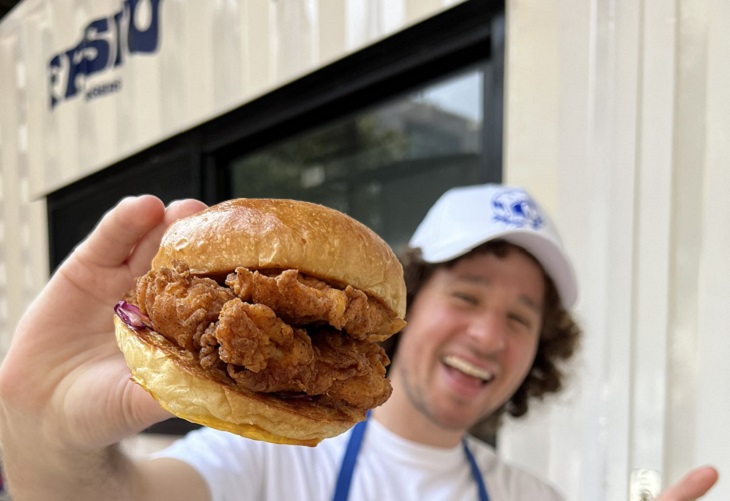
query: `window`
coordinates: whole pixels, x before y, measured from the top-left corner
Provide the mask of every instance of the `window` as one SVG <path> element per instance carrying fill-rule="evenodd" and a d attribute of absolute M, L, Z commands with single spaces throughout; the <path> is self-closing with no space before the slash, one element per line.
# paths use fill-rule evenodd
<path fill-rule="evenodd" d="M 403 245 L 431 204 L 449 187 L 500 179 L 501 165 L 484 165 L 484 83 L 486 62 L 460 71 L 377 105 L 252 152 L 231 159 L 227 166 L 230 197 L 263 197 L 299 199 L 319 203 L 346 212 L 375 230 L 396 249 Z"/>

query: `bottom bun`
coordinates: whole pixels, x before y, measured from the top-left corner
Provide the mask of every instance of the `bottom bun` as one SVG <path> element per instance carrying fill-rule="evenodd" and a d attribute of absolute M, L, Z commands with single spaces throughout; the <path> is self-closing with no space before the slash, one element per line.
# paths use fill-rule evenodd
<path fill-rule="evenodd" d="M 314 446 L 324 439 L 341 434 L 365 418 L 365 412 L 350 408 L 333 408 L 320 405 L 313 401 L 293 398 L 286 399 L 242 389 L 223 377 L 218 377 L 202 368 L 192 354 L 178 347 L 156 332 L 146 329 L 132 330 L 115 315 L 115 331 L 118 344 L 131 371 L 132 379 L 151 394 L 165 410 L 176 416 L 191 422 L 237 434 L 252 439 L 282 444 Z"/>

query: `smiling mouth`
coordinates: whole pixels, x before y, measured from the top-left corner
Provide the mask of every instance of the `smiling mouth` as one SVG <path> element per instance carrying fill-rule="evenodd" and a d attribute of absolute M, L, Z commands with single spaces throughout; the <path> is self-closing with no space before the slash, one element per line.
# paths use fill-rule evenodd
<path fill-rule="evenodd" d="M 486 383 L 490 381 L 494 378 L 494 374 L 484 369 L 475 366 L 461 358 L 454 355 L 450 355 L 443 358 L 443 363 L 448 366 L 461 372 L 469 376 L 479 379 L 483 382 Z"/>

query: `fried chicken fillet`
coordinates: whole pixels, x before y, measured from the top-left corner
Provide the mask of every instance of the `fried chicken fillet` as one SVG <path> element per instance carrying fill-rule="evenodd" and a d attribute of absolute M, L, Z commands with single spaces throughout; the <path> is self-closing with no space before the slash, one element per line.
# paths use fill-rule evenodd
<path fill-rule="evenodd" d="M 257 392 L 281 394 L 283 398 L 318 398 L 325 404 L 336 406 L 342 403 L 364 411 L 380 405 L 390 396 L 391 386 L 384 373 L 388 360 L 384 350 L 373 341 L 380 341 L 401 329 L 405 322 L 390 316 L 385 308 L 362 292 L 349 286 L 344 290 L 338 290 L 317 279 L 302 276 L 296 269 L 269 276 L 240 267 L 226 277 L 225 285 L 219 285 L 214 279 L 193 276 L 182 262 L 174 269 L 152 270 L 138 280 L 134 302 L 163 336 L 195 355 L 203 368 L 226 374 L 242 387 Z M 354 379 L 352 389 L 340 382 Z"/>
<path fill-rule="evenodd" d="M 284 200 L 240 199 L 214 206 L 197 215 L 178 221 L 166 232 L 151 270 L 137 280 L 136 286 L 117 307 L 117 337 L 135 379 L 176 416 L 266 441 L 310 445 L 342 432 L 364 418 L 367 411 L 385 402 L 392 392 L 385 370 L 389 360 L 379 343 L 404 328 L 405 290 L 400 265 L 388 246 L 370 230 L 342 213 L 314 204 Z M 190 403 L 182 386 L 192 387 Z"/>

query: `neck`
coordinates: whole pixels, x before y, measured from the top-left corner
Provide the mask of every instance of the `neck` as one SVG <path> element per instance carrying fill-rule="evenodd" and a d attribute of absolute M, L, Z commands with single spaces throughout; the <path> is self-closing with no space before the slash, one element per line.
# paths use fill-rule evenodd
<path fill-rule="evenodd" d="M 464 429 L 449 429 L 438 423 L 437 420 L 413 406 L 405 393 L 404 389 L 399 387 L 394 380 L 393 394 L 385 404 L 373 410 L 372 417 L 392 432 L 405 439 L 425 445 L 444 448 L 449 448 L 459 444 L 466 432 Z"/>

